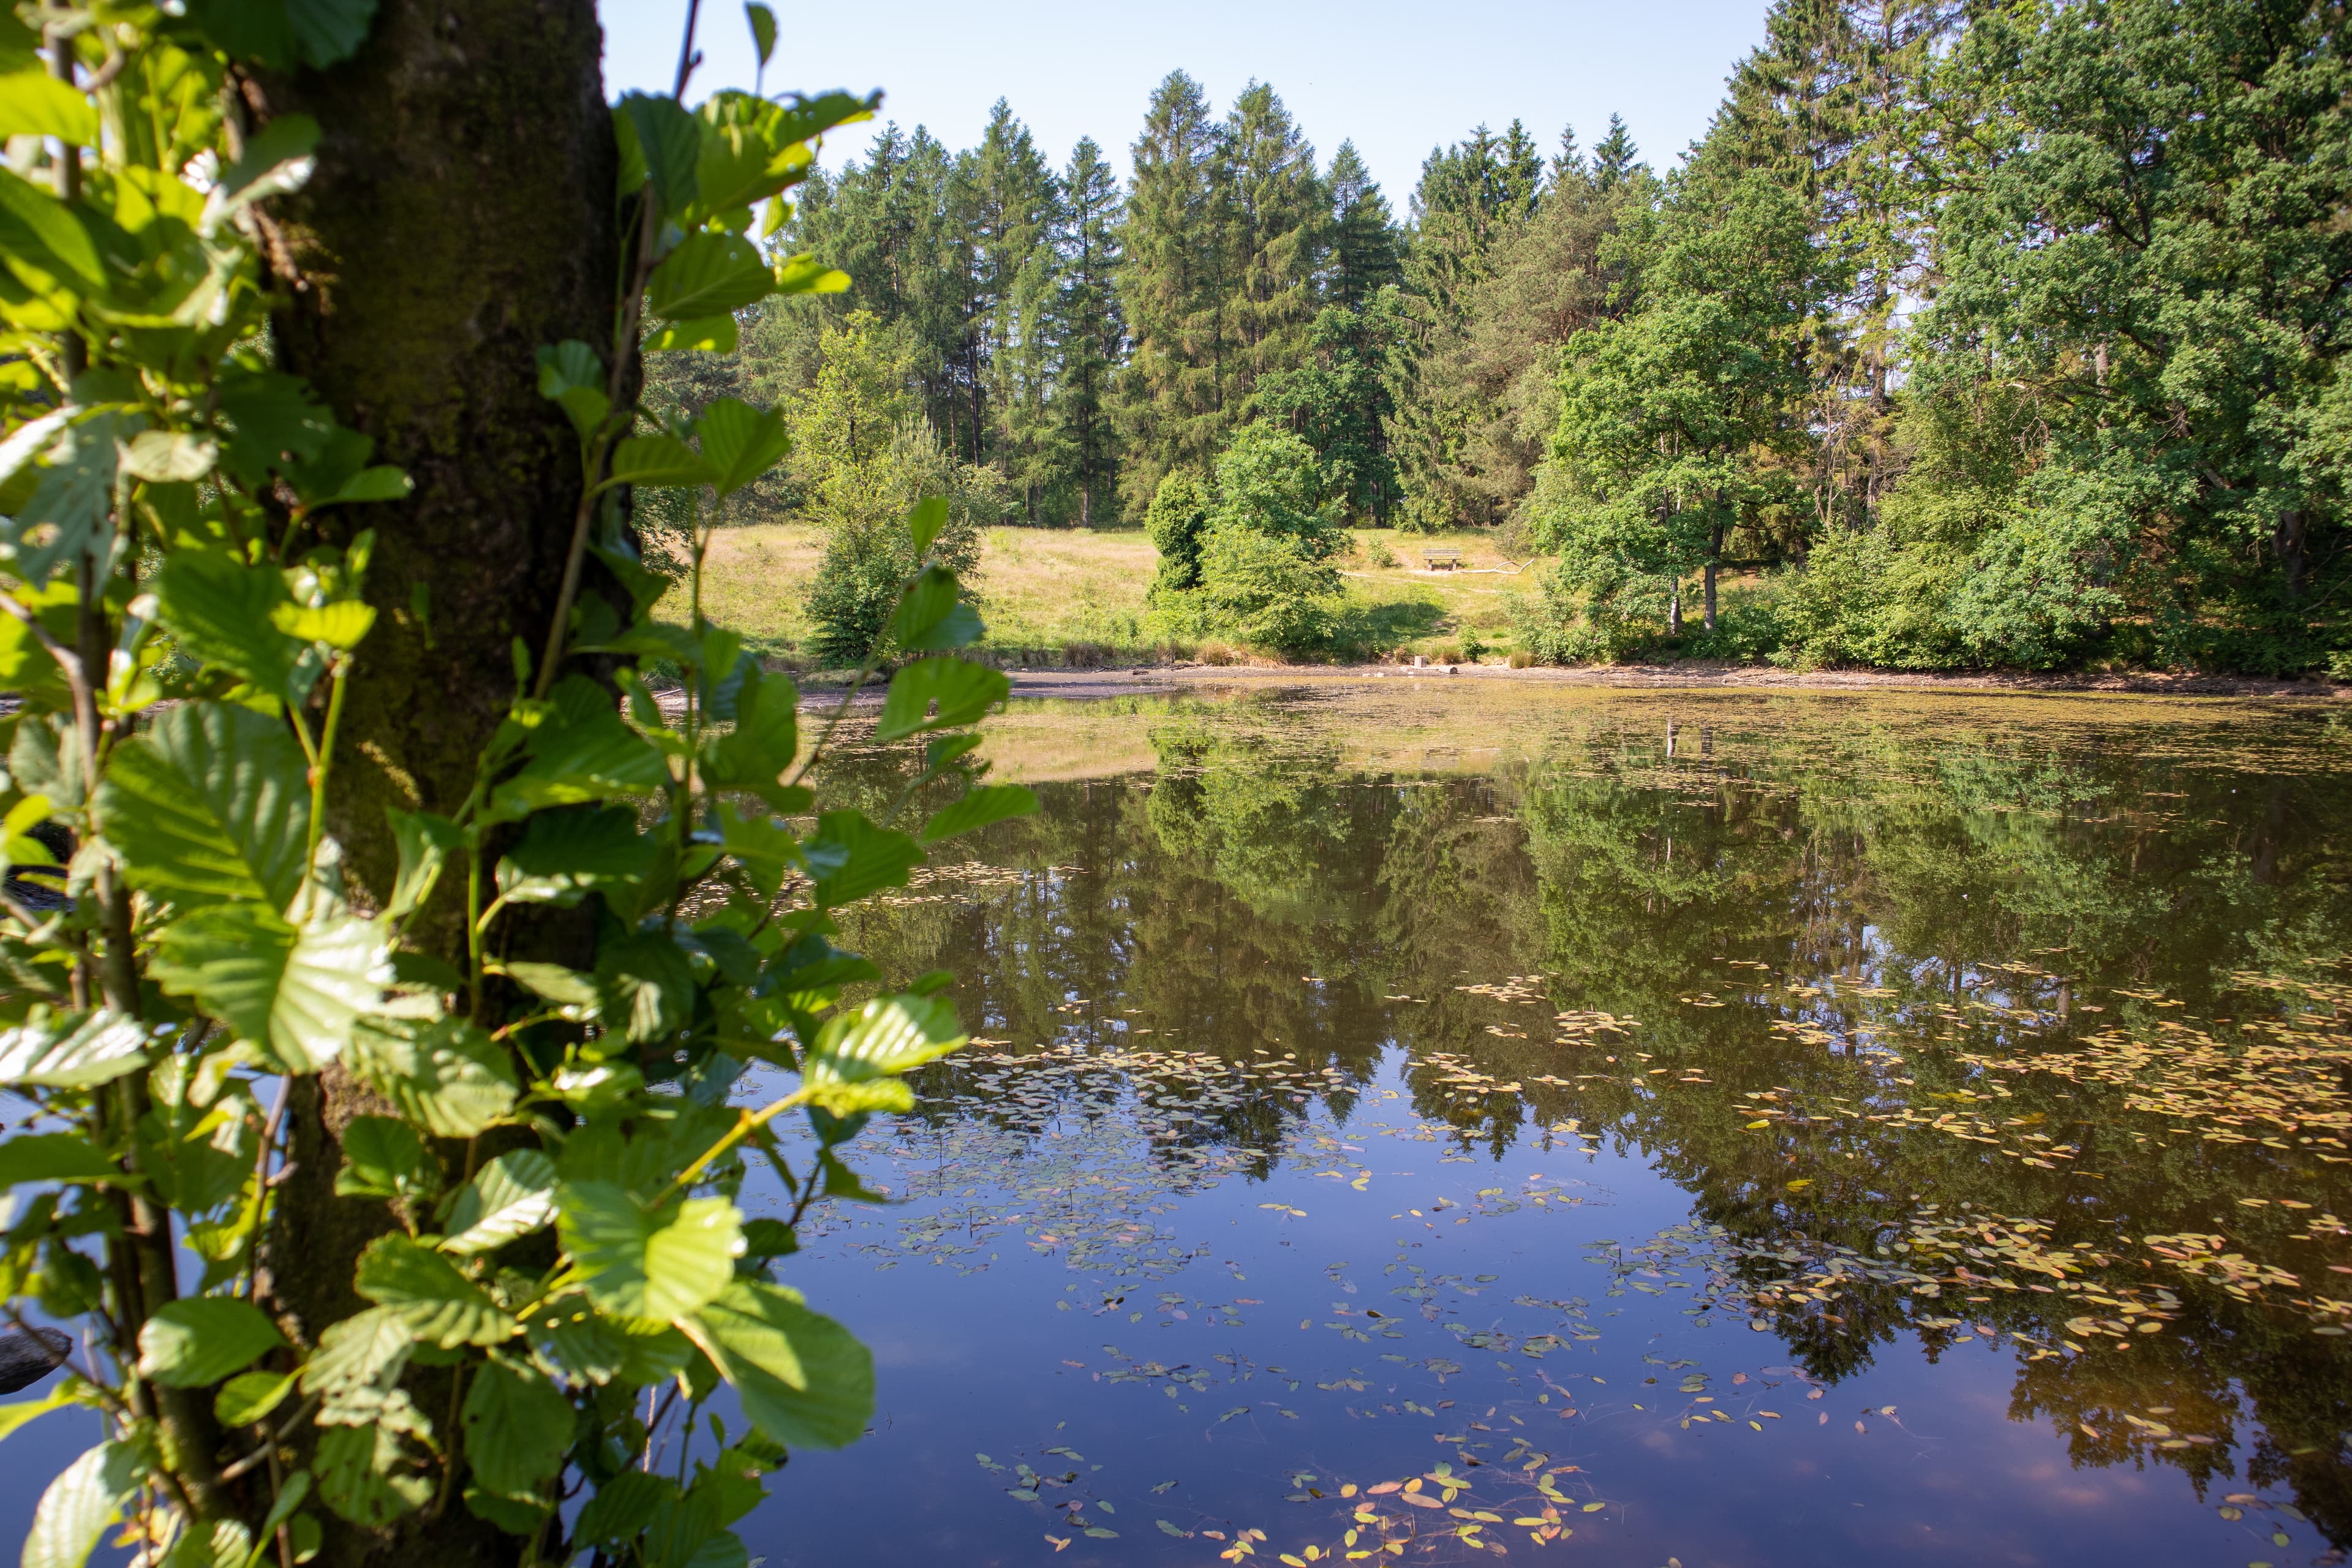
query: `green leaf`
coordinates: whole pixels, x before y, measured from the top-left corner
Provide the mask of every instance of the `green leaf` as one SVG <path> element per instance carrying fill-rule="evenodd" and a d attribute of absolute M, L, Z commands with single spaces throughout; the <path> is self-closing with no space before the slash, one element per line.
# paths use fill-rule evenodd
<path fill-rule="evenodd" d="M 289 636 L 276 625 L 275 613 L 291 605 L 282 574 L 272 565 L 248 566 L 226 554 L 208 551 L 182 551 L 168 557 L 156 579 L 162 619 L 184 654 L 201 663 L 229 671 L 259 690 L 294 705 L 305 700 L 325 666 L 307 640 Z"/>
<path fill-rule="evenodd" d="M 357 600 L 346 600 L 318 605 L 299 605 L 289 600 L 272 607 L 269 620 L 278 630 L 300 641 L 320 643 L 345 652 L 356 647 L 373 627 L 376 614 L 373 607 Z"/>
<path fill-rule="evenodd" d="M 111 1182 L 128 1184 L 124 1171 L 85 1135 L 77 1133 L 20 1133 L 0 1143 L 0 1188 L 28 1182 Z"/>
<path fill-rule="evenodd" d="M 150 1040 L 142 1026 L 102 1008 L 88 1015 L 69 1014 L 38 1016 L 18 1026 L 0 1031 L 0 1083 L 14 1088 L 89 1088 L 113 1080 L 145 1066 Z"/>
<path fill-rule="evenodd" d="M 581 1511 L 574 1532 L 574 1544 L 580 1547 L 616 1547 L 631 1542 L 645 1531 L 663 1503 L 675 1501 L 678 1494 L 676 1483 L 665 1477 L 627 1467 L 602 1484 Z"/>
<path fill-rule="evenodd" d="M 919 501 L 909 513 L 908 528 L 916 557 L 923 557 L 949 521 L 950 511 L 947 499 L 941 496 L 930 496 Z"/>
<path fill-rule="evenodd" d="M 617 444 L 611 463 L 608 483 L 654 487 L 694 486 L 709 482 L 712 475 L 701 457 L 684 442 L 670 435 L 633 436 Z"/>
<path fill-rule="evenodd" d="M 99 143 L 98 114 L 84 94 L 37 65 L 13 70 L 0 77 L 0 139 L 22 135 L 54 137 L 79 146 L 95 148 Z"/>
<path fill-rule="evenodd" d="M 510 1536 L 529 1537 L 536 1533 L 552 1508 L 552 1503 L 536 1498 L 522 1500 L 506 1498 L 478 1486 L 468 1485 L 461 1494 L 468 1511 L 498 1527 Z"/>
<path fill-rule="evenodd" d="M 430 896 L 450 856 L 462 845 L 462 832 L 454 821 L 428 811 L 407 811 L 389 805 L 386 809 L 399 857 L 394 886 L 383 912 L 392 920 L 400 920 L 422 906 Z"/>
<path fill-rule="evenodd" d="M 52 1480 L 38 1502 L 23 1549 L 22 1568 L 82 1568 L 106 1531 L 119 1517 L 123 1504 L 132 1496 L 146 1474 L 137 1445 L 110 1441 L 84 1452 Z"/>
<path fill-rule="evenodd" d="M 973 724 L 1010 694 L 1010 679 L 1003 672 L 961 659 L 942 657 L 919 660 L 903 667 L 893 676 L 877 726 L 875 740 L 884 743 L 928 731 Z"/>
<path fill-rule="evenodd" d="M 47 454 L 47 466 L 39 471 L 31 492 L 0 532 L 14 547 L 13 573 L 37 593 L 61 567 L 92 550 L 103 550 L 113 528 L 111 503 L 116 480 L 118 446 L 138 426 L 131 416 L 105 412 L 65 427 Z M 0 261 L 21 268 L 22 263 L 6 249 L 6 224 L 0 221 Z M 23 183 L 9 175 L 0 175 L 0 198 Z"/>
<path fill-rule="evenodd" d="M 828 812 L 820 816 L 818 832 L 803 844 L 803 857 L 821 907 L 831 909 L 849 904 L 886 887 L 902 885 L 910 868 L 924 858 L 914 838 L 896 830 L 876 827 L 856 810 Z"/>
<path fill-rule="evenodd" d="M 646 338 L 642 347 L 647 353 L 689 351 L 732 354 L 740 348 L 740 325 L 731 311 L 685 321 L 659 323 Z"/>
<path fill-rule="evenodd" d="M 907 652 L 932 652 L 952 650 L 976 641 L 985 631 L 975 610 L 960 597 L 961 589 L 954 574 L 944 567 L 935 565 L 925 568 L 907 589 L 895 613 L 889 631 L 894 646 Z"/>
<path fill-rule="evenodd" d="M 446 1219 L 449 1234 L 440 1246 L 446 1251 L 467 1256 L 490 1251 L 544 1226 L 554 1215 L 555 1164 L 543 1152 L 512 1151 L 491 1161 L 458 1193 Z"/>
<path fill-rule="evenodd" d="M 583 443 L 593 436 L 610 413 L 605 368 L 587 343 L 569 339 L 559 345 L 541 345 L 537 352 L 540 394 L 562 405 Z"/>
<path fill-rule="evenodd" d="M 732 1205 L 720 1198 L 691 1199 L 648 1210 L 616 1183 L 594 1181 L 566 1184 L 559 1189 L 559 1229 L 562 1246 L 581 1275 L 583 1289 L 599 1310 L 625 1319 L 661 1321 L 682 1318 L 715 1298 L 731 1278 L 734 1257 L 740 1244 L 740 1215 Z"/>
<path fill-rule="evenodd" d="M 567 677 L 551 694 L 551 708 L 530 736 L 530 761 L 496 792 L 498 817 L 510 818 L 538 808 L 658 793 L 670 784 L 669 766 L 661 752 L 623 721 L 609 694 L 583 677 Z"/>
<path fill-rule="evenodd" d="M 217 457 L 217 445 L 210 439 L 189 434 L 149 429 L 133 437 L 121 462 L 122 470 L 135 478 L 155 483 L 194 482 L 210 472 Z"/>
<path fill-rule="evenodd" d="M 443 1255 L 401 1233 L 380 1237 L 361 1255 L 353 1287 L 362 1297 L 393 1310 L 418 1341 L 446 1348 L 462 1344 L 490 1345 L 500 1343 L 519 1331 L 519 1325 Z"/>
<path fill-rule="evenodd" d="M 313 1464 L 321 1498 L 341 1518 L 366 1528 L 379 1529 L 432 1500 L 433 1482 L 398 1468 L 411 1461 L 394 1432 L 383 1426 L 337 1426 L 321 1431 Z"/>
<path fill-rule="evenodd" d="M 951 1005 L 940 998 L 900 994 L 873 998 L 855 1013 L 841 1013 L 827 1020 L 805 1057 L 803 1074 L 808 1086 L 860 1083 L 887 1076 L 895 1077 L 960 1048 L 967 1040 Z"/>
<path fill-rule="evenodd" d="M 264 1372 L 245 1373 L 228 1380 L 215 1397 L 214 1409 L 216 1419 L 225 1426 L 233 1428 L 257 1424 L 278 1406 L 294 1386 L 299 1375 L 299 1371 L 281 1373 Z"/>
<path fill-rule="evenodd" d="M 737 234 L 703 231 L 690 236 L 656 268 L 648 281 L 648 305 L 654 316 L 669 321 L 695 320 L 746 308 L 776 290 L 776 272 L 756 247 Z"/>
<path fill-rule="evenodd" d="M 150 731 L 117 747 L 95 801 L 99 831 L 121 856 L 130 885 L 189 910 L 220 902 L 255 900 L 276 911 L 291 904 L 302 879 L 310 810 L 305 759 L 283 723 L 244 708 L 198 702 L 164 710 Z"/>
<path fill-rule="evenodd" d="M 635 811 L 625 805 L 593 810 L 577 808 L 538 813 L 530 819 L 523 837 L 500 866 L 498 880 L 502 894 L 518 902 L 565 901 L 564 895 L 635 884 L 652 869 L 660 849 L 655 840 L 641 830 Z"/>
<path fill-rule="evenodd" d="M 840 1324 L 807 1310 L 797 1292 L 770 1285 L 737 1280 L 695 1315 L 696 1336 L 741 1399 L 744 1412 L 762 1433 L 792 1447 L 837 1448 L 856 1440 L 863 1432 L 873 1410 L 873 1370 L 870 1353 Z"/>
<path fill-rule="evenodd" d="M 167 993 L 192 997 L 244 1039 L 264 1047 L 285 1069 L 301 1074 L 320 1070 L 344 1050 L 360 1018 L 377 1010 L 390 978 L 389 956 L 380 922 L 345 915 L 320 916 L 296 927 L 261 905 L 239 904 L 200 908 L 162 929 L 149 973 Z"/>
<path fill-rule="evenodd" d="M 791 258 L 777 269 L 774 292 L 779 295 L 845 293 L 853 281 L 845 272 L 824 265 L 805 255 Z"/>
<path fill-rule="evenodd" d="M 315 401 L 307 382 L 282 372 L 240 370 L 223 374 L 216 395 L 222 410 L 236 432 L 222 452 L 224 466 L 250 489 L 264 488 L 272 470 L 310 463 L 325 453 L 338 428 L 331 414 Z"/>
<path fill-rule="evenodd" d="M 778 35 L 776 17 L 772 8 L 759 0 L 748 0 L 745 8 L 747 21 L 754 41 L 759 65 L 763 68 L 772 58 Z"/>
<path fill-rule="evenodd" d="M 926 846 L 1013 817 L 1033 814 L 1039 808 L 1035 795 L 1021 785 L 985 785 L 970 788 L 964 795 L 932 816 L 925 824 L 919 840 Z"/>
<path fill-rule="evenodd" d="M 561 1006 L 594 1008 L 599 1005 L 600 996 L 593 977 L 558 964 L 520 961 L 511 961 L 497 966 L 497 973 L 503 973 L 541 997 Z"/>
<path fill-rule="evenodd" d="M 722 499 L 761 477 L 783 457 L 790 444 L 782 415 L 759 409 L 734 397 L 719 397 L 707 405 L 697 423 L 703 456 L 713 474 L 712 482 Z"/>
<path fill-rule="evenodd" d="M 676 940 L 664 931 L 640 931 L 600 944 L 595 970 L 603 1017 L 632 1045 L 661 1040 L 685 1026 L 692 1016 L 697 988 L 692 966 Z"/>
<path fill-rule="evenodd" d="M 107 289 L 98 249 L 88 230 L 67 205 L 11 172 L 0 179 L 0 260 L 27 287 L 43 293 L 62 286 L 77 292 L 103 296 Z"/>
<path fill-rule="evenodd" d="M 779 811 L 805 810 L 805 802 L 782 798 L 781 778 L 797 756 L 798 691 L 794 683 L 785 676 L 755 669 L 736 694 L 734 726 L 711 740 L 706 756 L 705 781 L 714 791 L 740 790 L 755 794 Z"/>
<path fill-rule="evenodd" d="M 702 136 L 698 123 L 673 98 L 634 92 L 624 94 L 614 111 L 622 160 L 617 189 L 622 196 L 635 195 L 646 182 L 652 183 L 656 201 L 667 214 L 681 213 L 696 197 L 695 170 Z"/>
<path fill-rule="evenodd" d="M 477 1482 L 487 1491 L 509 1499 L 534 1498 L 539 1486 L 559 1471 L 574 1433 L 572 1404 L 544 1375 L 494 1356 L 480 1366 L 466 1396 L 461 1415 L 466 1455 Z"/>
<path fill-rule="evenodd" d="M 157 1308 L 139 1331 L 139 1374 L 165 1386 L 186 1388 L 205 1387 L 224 1380 L 285 1342 L 266 1315 L 246 1300 L 208 1296 L 180 1299 Z"/>
<path fill-rule="evenodd" d="M 185 13 L 189 20 L 226 54 L 260 62 L 277 70 L 290 70 L 298 63 L 320 70 L 351 57 L 364 40 L 375 9 L 375 0 L 186 0 Z"/>
<path fill-rule="evenodd" d="M 629 1332 L 620 1322 L 593 1311 L 586 1295 L 574 1290 L 536 1309 L 525 1325 L 535 1348 L 572 1377 L 602 1386 L 617 1378 L 633 1385 L 664 1382 L 677 1374 L 694 1351 L 689 1342 L 667 1324 L 652 1334 Z"/>
<path fill-rule="evenodd" d="M 460 1018 L 426 1021 L 372 1019 L 354 1031 L 345 1063 L 372 1089 L 390 1100 L 403 1116 L 440 1138 L 475 1137 L 508 1116 L 519 1094 L 519 1087 L 509 1053 L 478 1026 Z"/>
<path fill-rule="evenodd" d="M 382 1116 L 357 1116 L 347 1124 L 341 1139 L 345 1163 L 337 1174 L 333 1189 L 338 1195 L 389 1199 L 398 1197 L 428 1199 L 440 1189 L 440 1170 L 415 1128 L 404 1121 Z"/>
<path fill-rule="evenodd" d="M 43 1398 L 0 1404 L 0 1438 L 5 1438 L 25 1425 L 56 1410 L 86 1401 L 86 1393 L 69 1378 Z"/>
<path fill-rule="evenodd" d="M 403 1315 L 395 1309 L 377 1306 L 331 1324 L 321 1332 L 319 1344 L 299 1373 L 303 1393 L 320 1396 L 331 1410 L 360 1394 L 390 1386 L 406 1364 L 414 1342 Z"/>

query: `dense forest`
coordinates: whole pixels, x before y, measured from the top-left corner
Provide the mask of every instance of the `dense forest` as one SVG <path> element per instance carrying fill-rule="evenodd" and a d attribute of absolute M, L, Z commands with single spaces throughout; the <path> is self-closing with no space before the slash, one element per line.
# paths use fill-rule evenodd
<path fill-rule="evenodd" d="M 2336 8 L 2293 0 L 2054 0 L 1996 8 L 1953 0 L 1780 0 L 1704 136 L 1661 172 L 1615 116 L 1589 148 L 1570 130 L 1549 146 L 1516 120 L 1431 152 L 1400 215 L 1348 142 L 1322 159 L 1272 86 L 1253 82 L 1220 117 L 1195 80 L 1174 71 L 1151 96 L 1124 176 L 1091 139 L 1056 170 L 1005 103 L 971 151 L 886 124 L 861 156 L 809 182 L 782 238 L 848 276 L 839 294 L 767 302 L 734 353 L 682 370 L 666 394 L 688 405 L 732 384 L 805 401 L 824 378 L 858 390 L 870 447 L 845 510 L 836 458 L 805 452 L 746 504 L 839 523 L 944 488 L 964 523 L 1142 524 L 1173 475 L 1205 520 L 1238 431 L 1264 426 L 1243 469 L 1292 465 L 1330 521 L 1492 531 L 1554 561 L 1523 609 L 1520 647 L 1559 661 L 1660 652 L 1910 668 L 2122 665 L 2346 673 L 2344 474 L 2352 452 L 2352 387 L 2340 370 L 2352 261 L 2352 133 Z M 1328 594 L 1336 582 L 1294 527 L 1265 526 L 1296 557 L 1286 575 L 1256 552 L 1249 602 Z"/>

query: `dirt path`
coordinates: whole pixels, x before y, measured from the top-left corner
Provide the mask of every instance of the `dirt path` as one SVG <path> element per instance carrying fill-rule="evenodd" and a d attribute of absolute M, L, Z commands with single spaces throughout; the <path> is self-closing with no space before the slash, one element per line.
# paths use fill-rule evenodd
<path fill-rule="evenodd" d="M 1395 679 L 1474 680 L 1630 689 L 1727 689 L 2048 693 L 2099 693 L 2352 701 L 2352 686 L 2319 679 L 2284 679 L 2200 675 L 1948 675 L 1848 670 L 1790 671 L 1775 668 L 1688 661 L 1675 664 L 1513 669 L 1500 665 L 1412 668 L 1391 666 L 1197 665 L 1144 666 L 1098 669 L 1012 670 L 1013 696 L 1084 699 L 1183 687 L 1300 685 Z"/>

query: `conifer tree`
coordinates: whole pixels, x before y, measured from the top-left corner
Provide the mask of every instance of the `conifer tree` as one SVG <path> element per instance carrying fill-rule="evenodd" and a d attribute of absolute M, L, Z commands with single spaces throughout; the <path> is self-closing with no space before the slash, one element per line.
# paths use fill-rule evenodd
<path fill-rule="evenodd" d="M 1076 493 L 1078 525 L 1094 526 L 1103 514 L 1098 509 L 1113 502 L 1118 464 L 1112 403 L 1113 382 L 1126 357 L 1126 327 L 1119 302 L 1120 232 L 1123 204 L 1115 175 L 1092 138 L 1080 138 L 1062 179 L 1064 198 L 1056 237 L 1059 268 L 1051 330 L 1055 367 L 1053 426 L 1056 459 Z"/>
<path fill-rule="evenodd" d="M 1498 521 L 1502 514 L 1492 495 L 1466 482 L 1461 466 L 1472 427 L 1485 415 L 1461 377 L 1443 368 L 1462 352 L 1475 287 L 1490 274 L 1490 254 L 1503 236 L 1534 214 L 1540 192 L 1543 160 L 1522 125 L 1515 121 L 1500 137 L 1482 124 L 1463 142 L 1431 153 L 1412 201 L 1413 232 L 1405 264 L 1406 348 L 1391 363 L 1391 390 L 1397 412 L 1391 437 L 1405 498 L 1404 523 L 1425 528 Z"/>
<path fill-rule="evenodd" d="M 1591 176 L 1593 185 L 1604 194 L 1613 191 L 1627 181 L 1640 164 L 1639 153 L 1629 130 L 1619 114 L 1612 113 L 1610 118 L 1608 133 L 1595 147 L 1592 157 Z"/>
<path fill-rule="evenodd" d="M 1387 199 L 1365 166 L 1352 141 L 1345 141 L 1334 156 L 1326 181 L 1331 213 L 1331 235 L 1324 297 L 1328 303 L 1360 314 L 1378 290 L 1402 279 L 1400 237 Z"/>
<path fill-rule="evenodd" d="M 1120 238 L 1124 255 L 1119 290 L 1133 345 L 1119 405 L 1128 447 L 1120 489 L 1128 515 L 1141 515 L 1165 474 L 1181 465 L 1204 474 L 1222 431 L 1229 331 L 1223 313 L 1229 298 L 1228 252 L 1222 241 L 1230 191 L 1221 177 L 1223 135 L 1199 85 L 1181 70 L 1171 72 L 1155 91 L 1132 151 L 1134 171 Z"/>
<path fill-rule="evenodd" d="M 963 216 L 974 253 L 973 323 L 980 351 L 974 366 L 972 422 L 981 437 L 971 460 L 993 465 L 1014 484 L 1032 522 L 1051 474 L 1046 401 L 1052 369 L 1046 318 L 1052 308 L 1058 263 L 1051 243 L 1062 218 L 1059 184 L 1029 131 L 999 99 L 979 147 L 961 160 L 968 206 Z"/>
<path fill-rule="evenodd" d="M 1231 292 L 1226 310 L 1232 345 L 1223 393 L 1228 407 L 1245 400 L 1262 378 L 1301 363 L 1317 305 L 1314 289 L 1328 238 L 1328 219 L 1313 150 L 1272 87 L 1253 81 L 1236 99 L 1223 134 L 1226 237 Z"/>

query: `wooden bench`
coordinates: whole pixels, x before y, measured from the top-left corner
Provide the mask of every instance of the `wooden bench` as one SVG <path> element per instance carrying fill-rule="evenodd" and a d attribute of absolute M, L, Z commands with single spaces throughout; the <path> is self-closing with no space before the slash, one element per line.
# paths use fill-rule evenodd
<path fill-rule="evenodd" d="M 1425 571 L 1451 571 L 1460 569 L 1463 563 L 1463 555 L 1459 550 L 1447 548 L 1425 549 L 1422 553 Z"/>

